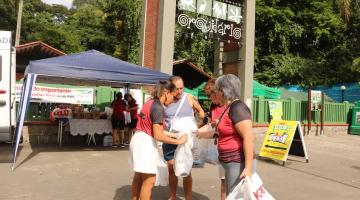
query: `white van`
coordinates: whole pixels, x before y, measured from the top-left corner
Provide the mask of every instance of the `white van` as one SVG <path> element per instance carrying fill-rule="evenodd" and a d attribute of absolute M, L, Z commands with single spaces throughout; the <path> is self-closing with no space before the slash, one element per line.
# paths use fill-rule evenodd
<path fill-rule="evenodd" d="M 15 102 L 15 84 L 16 78 L 15 51 L 12 51 L 11 32 L 9 31 L 0 31 L 0 142 L 7 142 L 12 141 L 12 133 L 14 129 L 15 125 L 16 115 L 15 111 L 16 107 Z"/>

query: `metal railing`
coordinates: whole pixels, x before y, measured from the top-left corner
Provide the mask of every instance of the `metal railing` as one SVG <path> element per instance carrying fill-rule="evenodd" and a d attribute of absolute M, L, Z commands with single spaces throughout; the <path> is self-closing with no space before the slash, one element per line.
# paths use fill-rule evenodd
<path fill-rule="evenodd" d="M 278 101 L 282 102 L 283 114 L 283 120 L 289 120 L 299 121 L 302 123 L 308 123 L 308 101 L 302 101 L 291 98 L 287 99 L 269 100 L 262 97 L 254 97 L 253 102 L 252 109 L 253 121 L 258 124 L 266 124 L 270 123 L 270 117 L 269 106 L 268 101 Z M 347 102 L 341 103 L 325 102 L 324 122 L 328 124 L 349 124 L 351 119 L 351 112 L 354 105 Z M 320 111 L 312 111 L 312 115 L 311 122 L 316 124 L 320 124 Z"/>
<path fill-rule="evenodd" d="M 254 97 L 252 107 L 252 116 L 254 123 L 259 124 L 270 124 L 270 117 L 269 106 L 268 101 L 278 101 L 282 102 L 283 114 L 283 120 L 292 120 L 299 121 L 302 123 L 307 123 L 308 113 L 308 101 L 300 101 L 292 98 L 288 99 L 269 100 L 262 97 Z M 325 102 L 325 117 L 324 121 L 328 124 L 343 124 L 350 123 L 351 117 L 351 112 L 354 105 L 346 102 L 345 103 L 341 103 Z M 26 121 L 48 121 L 50 116 L 50 111 L 57 105 L 50 103 L 30 103 L 29 109 L 28 109 L 26 117 Z M 312 123 L 319 124 L 320 122 L 320 111 L 312 111 Z"/>

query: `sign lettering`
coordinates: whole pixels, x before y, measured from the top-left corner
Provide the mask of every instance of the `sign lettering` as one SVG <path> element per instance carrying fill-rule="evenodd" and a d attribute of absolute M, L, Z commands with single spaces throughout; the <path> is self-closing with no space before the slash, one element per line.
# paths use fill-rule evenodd
<path fill-rule="evenodd" d="M 180 14 L 178 17 L 178 21 L 181 26 L 185 26 L 189 29 L 192 25 L 201 30 L 202 32 L 207 33 L 209 32 L 218 33 L 222 35 L 228 34 L 229 36 L 234 38 L 238 40 L 239 39 L 241 38 L 241 29 L 237 27 L 236 27 L 232 24 L 221 22 L 220 23 L 218 19 L 212 20 L 208 20 L 204 18 L 193 18 L 185 14 Z"/>
<path fill-rule="evenodd" d="M 67 88 L 47 87 L 43 86 L 35 85 L 32 91 L 30 102 L 41 102 L 56 103 L 79 104 L 93 104 L 93 100 L 94 92 L 93 88 Z M 16 84 L 16 95 L 17 99 L 15 100 L 19 101 L 21 93 L 22 88 L 22 84 Z"/>
<path fill-rule="evenodd" d="M 299 121 L 274 120 L 272 120 L 266 133 L 259 155 L 261 157 L 265 157 L 286 162 L 288 154 L 293 155 L 305 157 L 307 159 L 308 159 L 302 132 Z"/>

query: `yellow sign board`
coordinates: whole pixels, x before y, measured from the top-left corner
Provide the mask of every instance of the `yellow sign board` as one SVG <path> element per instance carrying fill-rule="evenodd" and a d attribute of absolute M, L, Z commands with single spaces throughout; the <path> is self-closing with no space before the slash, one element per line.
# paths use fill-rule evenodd
<path fill-rule="evenodd" d="M 303 156 L 307 159 L 306 151 L 302 133 L 300 125 L 298 121 L 272 120 L 265 136 L 259 155 L 261 157 L 265 157 L 277 160 L 286 161 L 287 157 L 289 153 L 290 149 L 294 152 L 294 155 L 299 155 Z M 293 141 L 295 133 L 297 134 L 296 138 L 295 144 Z M 293 145 L 293 148 L 291 148 L 289 148 Z M 300 154 L 298 153 L 300 150 Z"/>

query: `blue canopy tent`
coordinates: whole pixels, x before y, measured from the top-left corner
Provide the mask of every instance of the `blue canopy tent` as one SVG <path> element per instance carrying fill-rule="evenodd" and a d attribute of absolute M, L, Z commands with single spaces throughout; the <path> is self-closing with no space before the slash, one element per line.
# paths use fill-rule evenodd
<path fill-rule="evenodd" d="M 164 80 L 169 79 L 170 75 L 132 64 L 107 55 L 95 50 L 88 51 L 51 58 L 34 61 L 31 61 L 27 67 L 25 73 L 24 83 L 21 95 L 18 109 L 17 122 L 15 134 L 16 138 L 16 143 L 14 149 L 12 170 L 14 170 L 18 148 L 23 126 L 25 115 L 31 95 L 32 89 L 36 81 L 44 83 L 59 83 L 75 85 L 86 85 L 119 87 L 133 85 L 152 85 L 156 84 L 158 80 Z"/>

